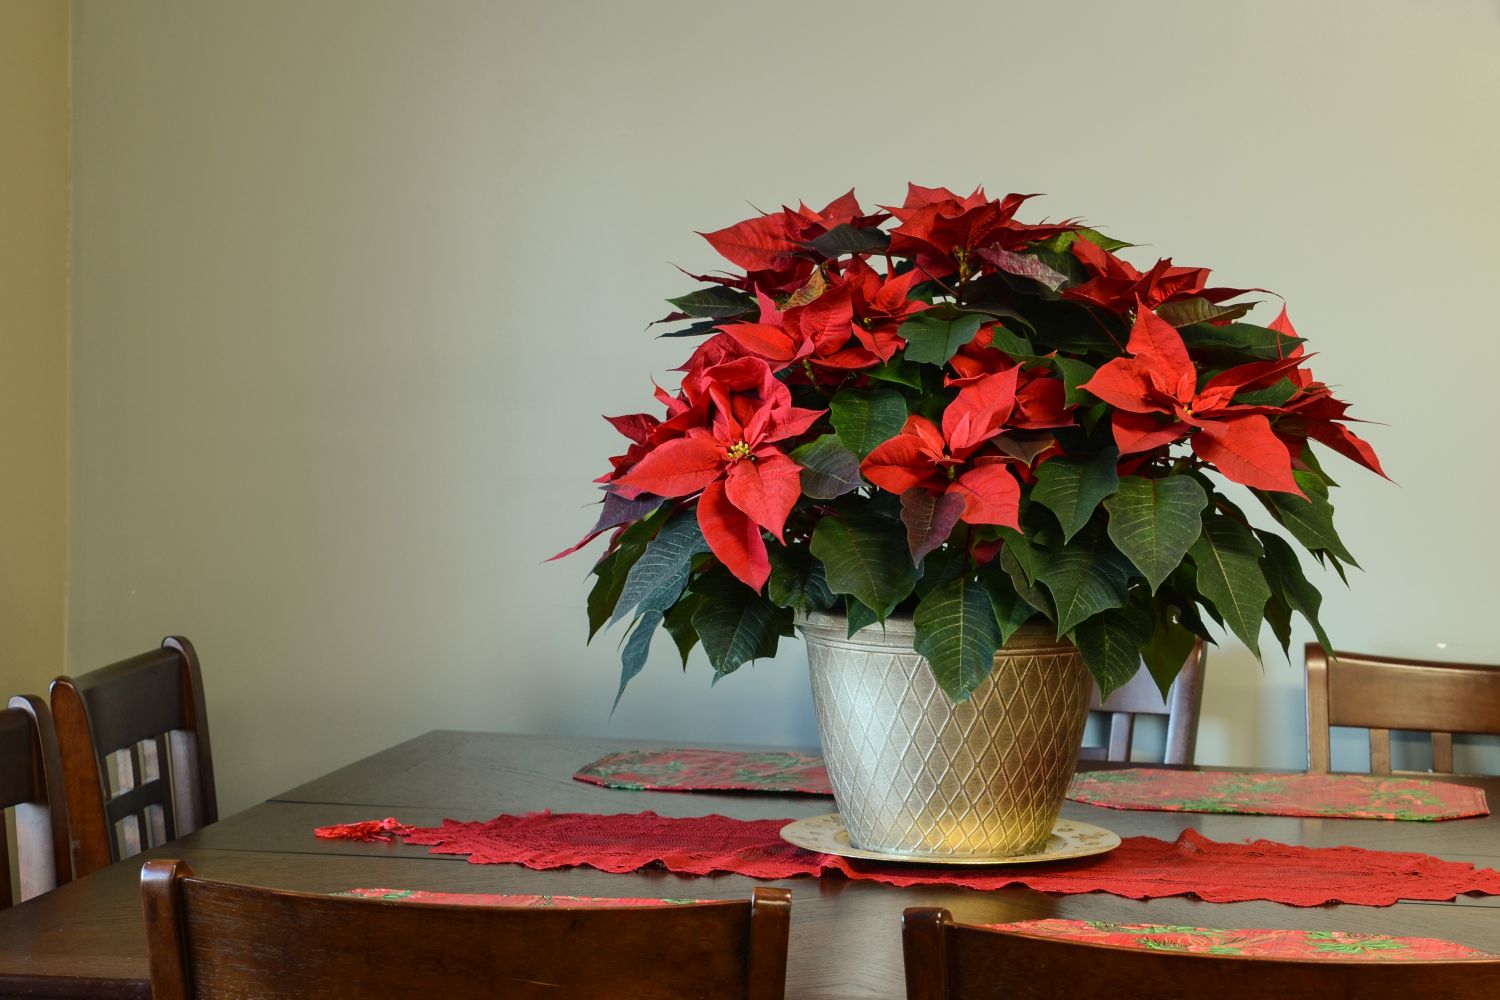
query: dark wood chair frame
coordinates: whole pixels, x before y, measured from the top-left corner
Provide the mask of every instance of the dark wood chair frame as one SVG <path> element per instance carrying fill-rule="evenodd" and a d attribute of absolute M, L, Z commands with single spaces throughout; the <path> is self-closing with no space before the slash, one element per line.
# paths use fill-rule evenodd
<path fill-rule="evenodd" d="M 51 702 L 62 760 L 73 845 L 73 871 L 79 878 L 146 847 L 149 839 L 161 844 L 218 820 L 209 733 L 199 664 L 193 645 L 181 636 L 169 636 L 154 650 L 75 677 L 58 677 L 51 686 Z M 116 768 L 118 792 L 111 793 L 110 768 Z M 117 823 L 123 828 L 122 836 L 115 836 Z"/>
<path fill-rule="evenodd" d="M 252 996 L 265 1000 L 313 996 L 353 998 L 442 997 L 448 1000 L 488 997 L 627 997 L 650 1000 L 684 997 L 723 997 L 738 1000 L 780 1000 L 784 996 L 791 895 L 782 888 L 756 888 L 752 899 L 635 907 L 564 906 L 539 908 L 436 904 L 291 892 L 197 879 L 183 861 L 151 860 L 142 867 L 141 888 L 154 1000 L 197 1000 Z"/>
<path fill-rule="evenodd" d="M 1203 693 L 1203 674 L 1206 661 L 1206 643 L 1198 638 L 1164 701 L 1149 671 L 1142 667 L 1131 680 L 1111 694 L 1107 700 L 1101 700 L 1099 689 L 1095 686 L 1091 697 L 1090 712 L 1108 713 L 1110 717 L 1108 741 L 1104 747 L 1085 747 L 1080 751 L 1079 760 L 1130 761 L 1135 721 L 1138 715 L 1166 716 L 1167 720 L 1163 764 L 1192 765 L 1194 760 Z"/>
<path fill-rule="evenodd" d="M 1379 656 L 1346 652 L 1330 653 L 1319 644 L 1310 642 L 1305 648 L 1309 761 L 1309 772 L 1328 772 L 1331 765 L 1330 726 L 1368 728 L 1372 773 L 1392 773 L 1390 730 L 1430 732 L 1434 772 L 1453 772 L 1453 733 L 1500 734 L 1500 667 Z"/>
<path fill-rule="evenodd" d="M 1500 996 L 1500 959 L 1382 962 L 1363 962 L 1192 954 L 1051 939 L 956 923 L 947 909 L 911 908 L 903 913 L 902 930 L 908 1000 L 1058 1000 L 1098 996 L 1149 996 L 1163 1000 L 1263 1000 L 1327 1000 L 1332 997 L 1359 997 L 1363 1000 L 1408 1000 L 1415 996 L 1441 998 Z"/>
<path fill-rule="evenodd" d="M 0 710 L 0 810 L 14 806 L 19 878 L 19 899 L 24 901 L 72 880 L 66 803 L 59 753 L 51 715 L 42 699 L 32 695 L 12 696 L 6 709 Z M 5 838 L 0 835 L 0 910 L 10 907 L 13 900 L 8 847 Z"/>

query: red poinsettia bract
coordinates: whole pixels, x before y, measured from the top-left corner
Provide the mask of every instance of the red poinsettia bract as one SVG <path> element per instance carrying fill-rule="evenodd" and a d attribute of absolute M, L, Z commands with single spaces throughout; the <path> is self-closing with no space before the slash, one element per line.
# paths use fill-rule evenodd
<path fill-rule="evenodd" d="M 1126 313 L 1139 302 L 1151 310 L 1163 303 L 1197 297 L 1216 304 L 1246 293 L 1249 289 L 1205 288 L 1210 269 L 1174 266 L 1170 258 L 1160 259 L 1146 273 L 1087 239 L 1077 239 L 1072 245 L 1072 252 L 1093 277 L 1062 292 L 1064 298 L 1087 303 L 1120 314 Z"/>
<path fill-rule="evenodd" d="M 1020 484 L 1008 469 L 1006 459 L 996 452 L 976 457 L 983 445 L 1000 434 L 1014 407 L 1018 369 L 1014 367 L 966 386 L 943 412 L 941 429 L 922 415 L 909 415 L 901 432 L 873 450 L 861 464 L 861 472 L 873 485 L 902 496 L 913 490 L 960 498 L 964 504 L 956 519 L 972 524 L 991 524 L 1018 528 Z"/>
<path fill-rule="evenodd" d="M 975 255 L 982 249 L 1018 250 L 1033 243 L 1080 228 L 1072 223 L 1031 225 L 1014 221 L 1015 212 L 1033 195 L 1008 194 L 1003 200 L 989 200 L 981 187 L 964 199 L 945 188 L 928 188 L 911 183 L 903 206 L 883 206 L 902 224 L 891 230 L 890 254 L 915 257 L 919 268 L 932 278 L 941 278 L 957 272 L 963 280 L 980 269 Z"/>
<path fill-rule="evenodd" d="M 1231 400 L 1241 388 L 1278 370 L 1289 371 L 1301 365 L 1302 358 L 1237 366 L 1211 379 L 1200 392 L 1197 386 L 1197 370 L 1177 329 L 1141 304 L 1126 347 L 1131 356 L 1118 358 L 1100 367 L 1083 388 L 1116 408 L 1112 416 L 1113 435 L 1121 454 L 1144 452 L 1189 437 L 1193 451 L 1232 481 L 1253 487 L 1302 495 L 1292 475 L 1291 455 L 1287 447 L 1274 433 L 1262 407 L 1232 405 Z"/>
<path fill-rule="evenodd" d="M 770 562 L 761 529 L 780 537 L 788 515 L 800 495 L 800 466 L 774 445 L 804 433 L 825 412 L 792 407 L 789 388 L 777 380 L 764 359 L 742 358 L 691 374 L 683 382 L 690 409 L 696 400 L 707 404 L 699 411 L 708 423 L 688 428 L 682 436 L 662 441 L 612 481 L 618 490 L 674 498 L 698 494 L 697 517 L 711 551 L 738 579 L 759 591 L 770 574 Z"/>

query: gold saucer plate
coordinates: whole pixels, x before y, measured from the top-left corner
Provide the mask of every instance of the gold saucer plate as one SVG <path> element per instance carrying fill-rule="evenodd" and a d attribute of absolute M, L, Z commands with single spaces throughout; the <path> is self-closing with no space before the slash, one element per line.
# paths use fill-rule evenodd
<path fill-rule="evenodd" d="M 1012 856 L 976 856 L 934 857 L 914 856 L 861 849 L 851 844 L 840 814 L 832 813 L 796 820 L 781 829 L 781 837 L 794 845 L 821 853 L 853 858 L 927 865 L 958 865 L 973 866 L 1035 863 L 1080 858 L 1105 853 L 1119 846 L 1122 841 L 1117 834 L 1094 825 L 1065 819 L 1058 819 L 1045 846 L 1039 852 Z"/>

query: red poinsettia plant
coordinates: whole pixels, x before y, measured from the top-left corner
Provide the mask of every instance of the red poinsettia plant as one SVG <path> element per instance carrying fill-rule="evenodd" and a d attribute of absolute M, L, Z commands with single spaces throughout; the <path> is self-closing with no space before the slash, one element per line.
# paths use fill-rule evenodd
<path fill-rule="evenodd" d="M 1225 482 L 1245 487 L 1276 524 L 1321 562 L 1339 571 L 1355 562 L 1334 531 L 1330 487 L 1313 442 L 1384 476 L 1372 448 L 1348 428 L 1347 406 L 1307 368 L 1311 358 L 1283 310 L 1268 326 L 1248 322 L 1250 290 L 1209 286 L 1209 270 L 1160 260 L 1142 271 L 1117 254 L 1130 246 L 1073 221 L 1025 223 L 1015 217 L 1029 195 L 991 198 L 911 185 L 903 204 L 866 214 L 851 191 L 820 210 L 787 208 L 702 235 L 736 270 L 693 277 L 702 287 L 671 301 L 669 337 L 703 337 L 683 366 L 678 390 L 655 390 L 660 412 L 606 418 L 630 443 L 604 476 L 601 516 L 579 545 L 610 532 L 587 602 L 591 637 L 604 625 L 628 618 L 620 690 L 641 670 L 658 627 L 670 633 L 684 659 L 700 640 L 717 677 L 773 652 L 800 612 L 841 611 L 852 632 L 898 613 L 913 617 L 917 647 L 950 697 L 963 700 L 989 675 L 994 653 L 1020 625 L 1038 619 L 1075 644 L 1106 695 L 1145 664 L 1164 691 L 1211 619 L 1256 651 L 1263 621 L 1287 650 L 1293 611 L 1327 641 L 1317 619 L 1320 600 L 1291 545 L 1276 531 L 1257 527 L 1225 491 Z"/>

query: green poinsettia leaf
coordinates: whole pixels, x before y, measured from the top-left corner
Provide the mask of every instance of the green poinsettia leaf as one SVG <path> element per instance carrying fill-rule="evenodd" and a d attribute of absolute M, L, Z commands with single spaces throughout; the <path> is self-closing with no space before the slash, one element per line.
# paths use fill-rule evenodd
<path fill-rule="evenodd" d="M 1001 351 L 1016 361 L 1026 363 L 1045 360 L 1038 356 L 1034 347 L 1027 338 L 1003 325 L 995 330 L 992 341 L 992 347 Z"/>
<path fill-rule="evenodd" d="M 884 231 L 876 227 L 860 228 L 844 223 L 813 239 L 802 243 L 826 257 L 832 258 L 848 254 L 878 252 L 883 251 L 889 246 L 890 238 Z"/>
<path fill-rule="evenodd" d="M 587 597 L 587 612 L 589 624 L 589 641 L 608 622 L 618 603 L 631 569 L 642 554 L 656 529 L 655 520 L 648 519 L 636 523 L 625 529 L 616 542 L 614 550 L 599 561 L 591 571 L 597 578 Z"/>
<path fill-rule="evenodd" d="M 838 392 L 829 402 L 831 419 L 838 437 L 847 448 L 862 460 L 876 447 L 895 435 L 901 430 L 907 419 L 906 400 L 899 391 L 887 388 L 858 389 L 848 387 Z"/>
<path fill-rule="evenodd" d="M 1339 537 L 1333 525 L 1334 508 L 1329 501 L 1329 490 L 1323 479 L 1315 473 L 1297 469 L 1292 475 L 1305 496 L 1305 500 L 1292 494 L 1257 490 L 1253 491 L 1276 520 L 1310 551 L 1321 557 L 1325 554 L 1357 567 L 1357 562 Z"/>
<path fill-rule="evenodd" d="M 1292 611 L 1278 588 L 1276 581 L 1271 581 L 1272 593 L 1265 607 L 1264 617 L 1284 655 L 1290 663 L 1291 627 L 1291 619 Z"/>
<path fill-rule="evenodd" d="M 1007 543 L 1001 552 L 997 560 L 1001 568 L 1008 576 L 1015 592 L 1022 600 L 1036 611 L 1041 613 L 1050 620 L 1055 622 L 1057 613 L 1054 604 L 1043 588 L 1030 578 L 1019 562 L 1011 545 Z"/>
<path fill-rule="evenodd" d="M 649 610 L 636 619 L 623 645 L 621 654 L 622 666 L 619 686 L 611 709 L 611 713 L 617 708 L 629 682 L 640 673 L 646 662 L 651 642 L 656 629 L 662 622 L 664 617 L 661 611 Z"/>
<path fill-rule="evenodd" d="M 1264 552 L 1263 569 L 1268 580 L 1288 609 L 1301 615 L 1313 629 L 1316 637 L 1326 650 L 1335 648 L 1318 618 L 1321 602 L 1321 595 L 1316 588 L 1306 577 L 1293 547 L 1274 532 L 1257 530 L 1256 534 L 1262 544 Z M 1289 646 L 1289 639 L 1283 642 L 1284 648 Z"/>
<path fill-rule="evenodd" d="M 847 623 L 847 636 L 852 637 L 859 631 L 864 628 L 877 623 L 880 619 L 874 611 L 854 597 L 845 594 L 844 599 L 845 615 Z"/>
<path fill-rule="evenodd" d="M 910 556 L 904 532 L 884 525 L 846 521 L 837 517 L 825 517 L 815 526 L 810 545 L 811 553 L 823 562 L 828 587 L 835 593 L 851 595 L 875 612 L 878 620 L 883 621 L 913 590 L 918 575 Z"/>
<path fill-rule="evenodd" d="M 966 577 L 962 577 L 930 592 L 918 605 L 914 613 L 915 649 L 928 660 L 937 683 L 952 702 L 964 702 L 992 671 L 995 653 L 1002 641 L 994 607 L 987 591 L 976 582 Z"/>
<path fill-rule="evenodd" d="M 1112 448 L 1108 448 L 1088 457 L 1055 458 L 1043 463 L 1037 471 L 1037 481 L 1030 495 L 1031 501 L 1047 508 L 1055 514 L 1064 531 L 1064 541 L 1069 540 L 1089 522 L 1102 500 L 1115 492 L 1120 482 L 1117 471 L 1118 453 Z"/>
<path fill-rule="evenodd" d="M 1000 632 L 1001 644 L 1007 642 L 1018 629 L 1036 616 L 1037 610 L 1018 593 L 1008 574 L 993 561 L 980 572 L 980 581 L 989 596 Z"/>
<path fill-rule="evenodd" d="M 1297 386 L 1288 377 L 1283 377 L 1268 387 L 1238 392 L 1233 400 L 1236 405 L 1251 405 L 1280 407 L 1290 401 L 1299 391 Z"/>
<path fill-rule="evenodd" d="M 1093 378 L 1096 370 L 1093 366 L 1076 359 L 1058 355 L 1051 359 L 1063 382 L 1065 390 L 1064 403 L 1068 406 L 1088 405 L 1093 403 L 1097 397 L 1079 387 Z"/>
<path fill-rule="evenodd" d="M 1102 525 L 1095 522 L 1060 549 L 1044 551 L 1037 576 L 1050 592 L 1056 607 L 1058 634 L 1066 634 L 1083 621 L 1105 610 L 1122 606 L 1126 602 L 1128 582 L 1134 571 L 1129 561 L 1110 541 Z"/>
<path fill-rule="evenodd" d="M 643 613 L 649 611 L 665 612 L 681 595 L 688 581 L 693 555 L 709 551 L 695 514 L 683 512 L 674 516 L 648 544 L 637 562 L 631 567 L 618 602 L 610 619 L 611 625 L 636 609 Z"/>
<path fill-rule="evenodd" d="M 1106 698 L 1133 677 L 1141 665 L 1141 651 L 1151 638 L 1153 623 L 1148 611 L 1135 604 L 1102 612 L 1078 623 L 1071 633 L 1071 637 L 1099 688 L 1102 697 Z"/>
<path fill-rule="evenodd" d="M 928 553 L 921 561 L 920 576 L 915 588 L 917 594 L 924 597 L 933 590 L 945 585 L 966 574 L 969 568 L 968 554 L 964 549 L 953 545 L 948 545 Z"/>
<path fill-rule="evenodd" d="M 1035 584 L 1042 557 L 1040 547 L 1034 535 L 1029 535 L 1008 527 L 1000 527 L 999 532 L 1003 542 L 1003 552 L 1008 553 L 1024 575 L 1027 584 Z"/>
<path fill-rule="evenodd" d="M 865 485 L 859 471 L 859 458 L 847 448 L 835 433 L 819 437 L 793 450 L 790 457 L 801 466 L 801 489 L 806 496 L 816 499 L 834 499 Z"/>
<path fill-rule="evenodd" d="M 1259 304 L 1255 301 L 1238 304 L 1216 304 L 1202 298 L 1197 297 L 1159 304 L 1153 311 L 1160 317 L 1176 328 L 1194 324 L 1220 322 L 1241 318 Z"/>
<path fill-rule="evenodd" d="M 1169 476 L 1158 479 L 1128 476 L 1120 478 L 1118 491 L 1103 501 L 1109 515 L 1108 534 L 1114 543 L 1144 575 L 1153 593 L 1181 563 L 1188 550 L 1201 532 L 1201 513 L 1208 503 L 1207 494 L 1197 481 L 1187 476 Z"/>
<path fill-rule="evenodd" d="M 1165 700 L 1172 684 L 1193 650 L 1198 638 L 1192 631 L 1179 622 L 1175 621 L 1158 606 L 1150 638 L 1141 650 L 1141 656 Z"/>
<path fill-rule="evenodd" d="M 822 564 L 802 545 L 783 547 L 767 546 L 772 569 L 767 584 L 767 596 L 776 606 L 802 612 L 826 611 L 838 605 L 837 598 L 828 588 Z"/>
<path fill-rule="evenodd" d="M 903 385 L 920 390 L 924 386 L 921 367 L 898 358 L 865 372 L 871 379 Z"/>
<path fill-rule="evenodd" d="M 695 583 L 694 591 L 703 601 L 690 618 L 715 673 L 714 682 L 750 661 L 775 655 L 779 639 L 790 627 L 792 612 L 779 608 L 720 568 L 705 574 Z"/>
<path fill-rule="evenodd" d="M 721 321 L 710 319 L 695 322 L 685 327 L 663 332 L 657 335 L 661 338 L 681 338 L 703 336 L 713 333 Z"/>
<path fill-rule="evenodd" d="M 1068 252 L 1077 239 L 1084 239 L 1111 253 L 1135 245 L 1109 237 L 1092 228 L 1083 228 L 1060 234 L 1041 244 L 1042 247 L 1055 252 Z"/>
<path fill-rule="evenodd" d="M 722 286 L 715 285 L 667 301 L 689 316 L 713 319 L 725 319 L 757 311 L 757 305 L 754 296 Z"/>
<path fill-rule="evenodd" d="M 1179 332 L 1189 351 L 1205 357 L 1226 356 L 1231 362 L 1249 359 L 1268 360 L 1280 360 L 1288 356 L 1293 349 L 1304 342 L 1302 338 L 1290 337 L 1269 328 L 1243 323 L 1232 323 L 1222 326 L 1205 323 L 1185 326 Z"/>
<path fill-rule="evenodd" d="M 698 642 L 698 636 L 692 625 L 691 617 L 702 603 L 702 598 L 695 594 L 688 593 L 664 613 L 663 626 L 672 638 L 678 650 L 684 671 L 687 667 L 689 655 Z"/>
<path fill-rule="evenodd" d="M 1272 593 L 1260 566 L 1262 547 L 1246 525 L 1234 518 L 1215 511 L 1204 516 L 1202 534 L 1189 550 L 1196 572 L 1195 578 L 1198 591 L 1216 607 L 1227 626 L 1259 658 L 1258 638 L 1266 603 Z"/>
<path fill-rule="evenodd" d="M 944 365 L 965 345 L 972 341 L 987 317 L 974 313 L 954 313 L 950 310 L 933 309 L 923 311 L 902 323 L 897 333 L 907 341 L 904 356 L 907 361 Z"/>

